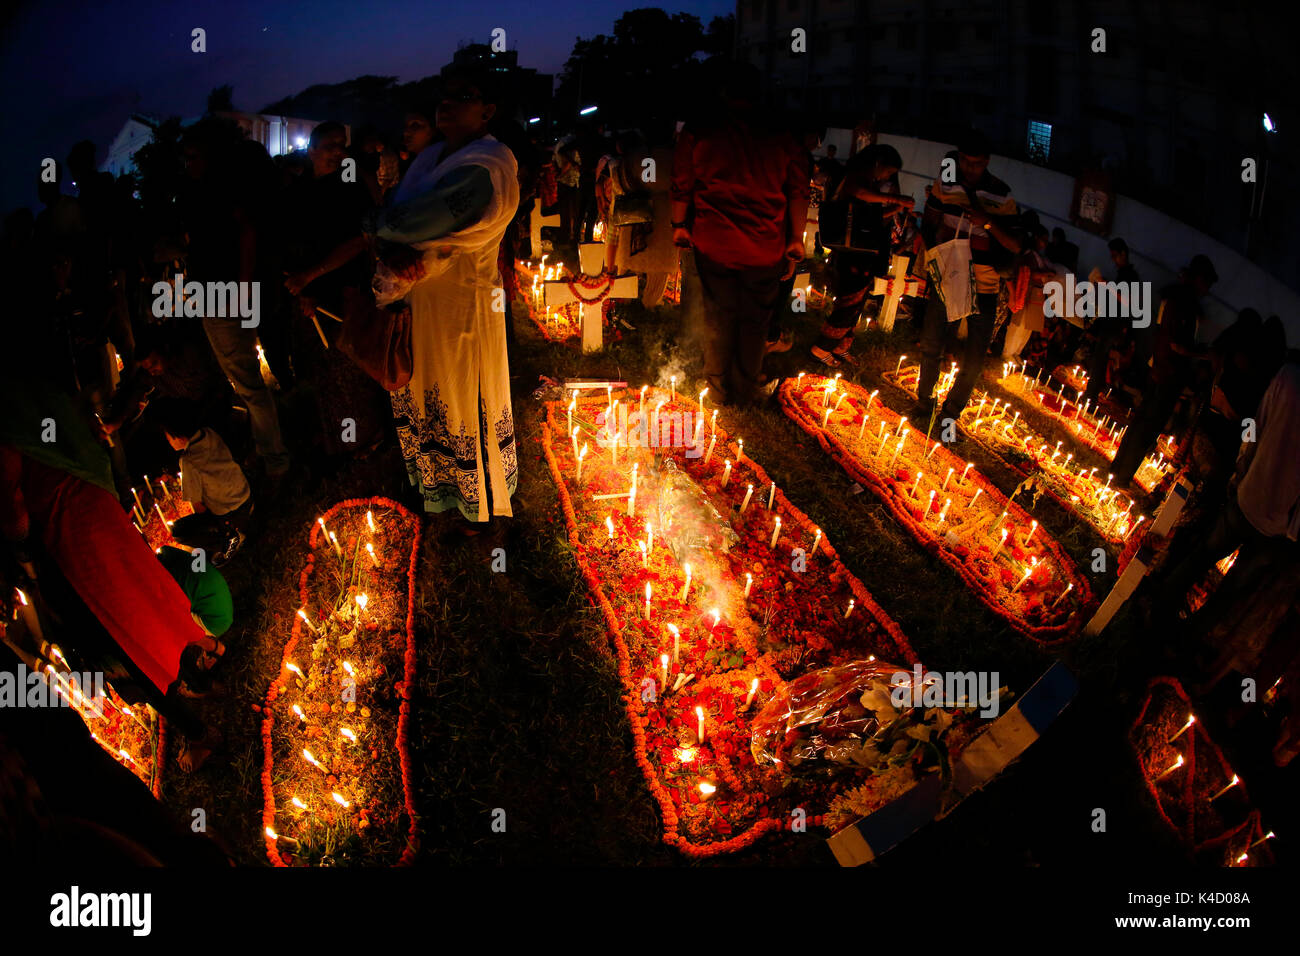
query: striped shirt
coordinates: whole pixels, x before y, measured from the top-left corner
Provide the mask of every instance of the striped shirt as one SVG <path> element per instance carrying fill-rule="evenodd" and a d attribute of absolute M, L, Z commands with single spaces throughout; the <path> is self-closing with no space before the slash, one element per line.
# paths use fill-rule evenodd
<path fill-rule="evenodd" d="M 996 269 L 1010 260 L 1012 254 L 1002 246 L 984 228 L 971 224 L 972 196 L 977 204 L 975 209 L 981 220 L 986 217 L 1009 217 L 1017 215 L 1018 208 L 1009 186 L 986 171 L 974 187 L 965 187 L 959 182 L 947 183 L 938 178 L 928 186 L 923 218 L 923 231 L 927 247 L 933 247 L 956 237 L 959 225 L 963 236 L 969 231 L 974 274 L 978 293 L 997 293 L 1000 279 Z M 955 160 L 956 153 L 949 155 Z"/>

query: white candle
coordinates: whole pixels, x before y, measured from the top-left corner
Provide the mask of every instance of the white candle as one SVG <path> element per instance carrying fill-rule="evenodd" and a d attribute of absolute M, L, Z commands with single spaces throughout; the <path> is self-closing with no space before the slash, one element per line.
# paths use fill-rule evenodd
<path fill-rule="evenodd" d="M 827 407 L 824 412 L 823 421 L 823 430 L 827 430 L 829 416 L 833 410 L 831 408 Z"/>
<path fill-rule="evenodd" d="M 917 493 L 919 486 L 920 480 L 922 479 L 923 473 L 919 470 L 916 475 L 916 480 L 913 487 L 911 491 L 911 496 L 915 497 Z"/>
<path fill-rule="evenodd" d="M 653 550 L 653 526 L 651 523 L 647 523 L 647 537 L 646 546 L 647 554 L 652 554 Z"/>
<path fill-rule="evenodd" d="M 685 580 L 680 599 L 682 603 L 686 602 L 690 587 L 691 579 L 691 567 L 689 562 L 684 564 L 685 576 Z"/>
<path fill-rule="evenodd" d="M 674 664 L 678 664 L 679 656 L 680 632 L 675 625 L 670 623 L 666 625 L 673 636 L 673 646 L 672 659 Z"/>
<path fill-rule="evenodd" d="M 1038 526 L 1036 520 L 1031 520 L 1031 529 L 1029 533 L 1026 538 L 1026 545 L 1031 540 Z"/>
<path fill-rule="evenodd" d="M 774 530 L 769 547 L 774 548 L 780 533 L 781 523 L 781 519 L 778 515 L 775 520 Z"/>
<path fill-rule="evenodd" d="M 972 498 L 969 507 L 973 507 L 980 494 L 982 493 L 982 489 L 977 489 L 974 496 Z"/>
<path fill-rule="evenodd" d="M 741 710 L 747 710 L 750 706 L 758 688 L 759 684 L 759 678 L 754 678 L 751 683 L 750 688 L 743 706 Z"/>
<path fill-rule="evenodd" d="M 999 543 L 992 553 L 991 557 L 995 557 L 1005 543 L 1008 536 L 1008 530 L 1004 528 L 1001 532 L 1001 539 Z"/>
<path fill-rule="evenodd" d="M 578 465 L 576 477 L 576 481 L 580 482 L 583 462 L 588 449 L 588 444 L 584 443 L 578 455 Z"/>
<path fill-rule="evenodd" d="M 706 386 L 699 394 L 699 413 L 702 419 L 705 410 L 704 405 L 704 400 L 709 390 Z"/>
<path fill-rule="evenodd" d="M 663 654 L 660 659 L 661 665 L 661 672 L 662 678 L 661 683 L 666 693 L 667 690 L 669 658 L 668 654 Z"/>
<path fill-rule="evenodd" d="M 904 434 L 899 440 L 897 444 L 896 450 L 890 462 L 890 469 L 892 470 L 903 447 L 906 439 L 906 434 Z"/>
<path fill-rule="evenodd" d="M 1013 593 L 1017 593 L 1020 588 L 1030 577 L 1034 569 L 1032 567 L 1026 570 L 1023 576 L 1013 589 Z"/>
<path fill-rule="evenodd" d="M 1070 583 L 1065 590 L 1053 603 L 1050 609 L 1054 609 L 1073 589 L 1073 583 Z"/>
<path fill-rule="evenodd" d="M 769 511 L 773 508 L 774 498 L 777 488 L 773 481 L 771 488 L 767 505 Z"/>
<path fill-rule="evenodd" d="M 747 581 L 743 597 L 748 598 L 749 597 L 753 581 L 753 577 L 751 573 L 746 574 Z"/>
<path fill-rule="evenodd" d="M 939 519 L 941 524 L 944 520 L 951 504 L 952 498 L 947 498 L 941 512 Z"/>
<path fill-rule="evenodd" d="M 736 463 L 738 466 L 743 456 L 743 439 L 738 439 L 738 447 Z"/>
<path fill-rule="evenodd" d="M 130 490 L 135 500 L 137 506 L 140 509 L 141 513 L 145 513 L 139 496 L 134 487 L 133 486 Z"/>
<path fill-rule="evenodd" d="M 742 502 L 740 509 L 740 513 L 743 514 L 752 495 L 753 487 L 751 482 L 748 486 L 746 495 Z"/>
<path fill-rule="evenodd" d="M 907 356 L 904 353 L 900 358 L 896 367 L 896 378 L 901 370 L 901 365 L 903 360 L 905 360 Z"/>
<path fill-rule="evenodd" d="M 729 482 L 732 466 L 730 459 L 725 459 L 725 466 L 724 475 L 721 483 L 721 487 L 725 488 Z"/>
<path fill-rule="evenodd" d="M 650 583 L 645 584 L 645 596 L 644 615 L 647 622 L 650 618 L 651 604 L 652 587 Z M 642 546 L 643 558 L 644 556 L 644 543 L 641 542 Z"/>
<path fill-rule="evenodd" d="M 367 542 L 366 549 L 374 567 L 378 567 L 379 565 L 372 543 Z"/>
<path fill-rule="evenodd" d="M 578 426 L 574 426 L 570 431 L 574 457 L 577 458 L 578 454 L 578 446 L 577 439 L 580 428 Z"/>
<path fill-rule="evenodd" d="M 704 460 L 704 466 L 708 465 L 716 443 L 716 432 L 711 437 L 711 438 Z"/>
<path fill-rule="evenodd" d="M 638 463 L 633 463 L 632 477 L 627 510 L 629 516 L 634 515 L 635 511 L 635 500 L 637 492 Z"/>
<path fill-rule="evenodd" d="M 946 490 L 946 486 L 951 477 L 951 476 L 954 471 L 954 467 L 949 467 L 948 471 L 940 490 Z"/>
<path fill-rule="evenodd" d="M 815 531 L 814 543 L 812 549 L 813 554 L 817 553 L 822 535 L 819 527 Z"/>
<path fill-rule="evenodd" d="M 704 715 L 702 707 L 698 706 L 695 709 L 698 725 L 697 737 L 700 744 L 704 743 L 705 739 L 705 732 Z"/>
<path fill-rule="evenodd" d="M 614 536 L 614 528 L 613 526 L 612 517 L 608 516 L 605 519 L 608 535 L 608 540 L 612 543 Z"/>
<path fill-rule="evenodd" d="M 651 447 L 658 447 L 660 432 L 659 426 L 660 412 L 665 402 L 662 400 L 658 402 L 655 408 L 652 424 L 652 428 Z"/>
<path fill-rule="evenodd" d="M 881 441 L 876 454 L 876 457 L 880 457 L 883 453 L 884 447 L 890 436 L 886 434 L 881 434 Z"/>
<path fill-rule="evenodd" d="M 319 634 L 319 632 L 312 622 L 309 619 L 304 608 L 301 608 L 296 612 L 299 617 L 314 634 Z"/>
<path fill-rule="evenodd" d="M 879 390 L 875 390 L 870 393 L 866 410 L 867 413 L 869 413 L 872 403 L 874 399 L 878 394 Z"/>
<path fill-rule="evenodd" d="M 158 502 L 154 501 L 154 507 L 156 512 L 162 523 L 162 527 L 166 530 L 167 523 L 163 513 Z"/>
<path fill-rule="evenodd" d="M 844 618 L 847 619 L 851 614 L 855 606 L 855 599 L 850 598 L 848 605 Z"/>
<path fill-rule="evenodd" d="M 572 400 L 567 407 L 567 430 L 573 432 L 574 429 L 572 419 L 573 412 L 576 406 L 576 400 Z"/>
<path fill-rule="evenodd" d="M 837 413 L 840 406 L 844 399 L 847 395 L 847 391 L 843 393 L 841 393 L 833 410 L 833 411 Z"/>
<path fill-rule="evenodd" d="M 1171 766 L 1157 776 L 1157 780 L 1162 779 L 1169 774 L 1180 768 L 1184 765 L 1185 761 L 1184 757 L 1180 754 Z"/>
<path fill-rule="evenodd" d="M 863 415 L 859 433 L 859 440 L 862 440 L 864 433 L 866 424 L 869 416 L 865 413 Z"/>
<path fill-rule="evenodd" d="M 647 554 L 645 541 L 638 540 L 638 546 L 641 553 L 643 568 L 647 568 Z"/>
<path fill-rule="evenodd" d="M 1174 741 L 1197 722 L 1194 715 L 1189 714 L 1188 720 L 1177 733 L 1176 733 L 1167 741 L 1171 744 Z"/>
<path fill-rule="evenodd" d="M 330 532 L 329 537 L 339 559 L 341 560 L 343 556 L 341 547 L 334 532 Z"/>
<path fill-rule="evenodd" d="M 644 420 L 644 400 L 648 385 L 643 385 L 640 391 L 639 406 L 639 413 Z"/>
<path fill-rule="evenodd" d="M 927 506 L 925 510 L 924 516 L 928 516 L 931 510 L 936 494 L 936 490 L 931 489 L 929 493 L 929 497 L 927 502 Z"/>

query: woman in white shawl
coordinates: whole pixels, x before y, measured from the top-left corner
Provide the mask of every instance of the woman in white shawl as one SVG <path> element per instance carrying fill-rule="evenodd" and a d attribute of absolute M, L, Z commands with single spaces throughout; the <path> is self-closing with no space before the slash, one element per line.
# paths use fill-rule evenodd
<path fill-rule="evenodd" d="M 402 453 L 413 485 L 421 491 L 426 511 L 441 512 L 456 508 L 468 522 L 487 522 L 493 515 L 511 517 L 510 497 L 516 489 L 517 461 L 508 372 L 503 291 L 497 263 L 498 247 L 519 203 L 517 165 L 511 151 L 486 132 L 497 107 L 490 77 L 466 71 L 447 74 L 435 125 L 446 138 L 421 151 L 395 192 L 392 206 L 381 212 L 375 232 L 381 248 L 374 286 L 380 306 L 403 298 L 411 310 L 413 373 L 409 385 L 391 394 Z"/>

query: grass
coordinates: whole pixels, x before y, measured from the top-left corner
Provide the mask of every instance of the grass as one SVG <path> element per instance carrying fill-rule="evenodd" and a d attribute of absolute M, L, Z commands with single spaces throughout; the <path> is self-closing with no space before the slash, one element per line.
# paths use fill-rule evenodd
<path fill-rule="evenodd" d="M 647 311 L 633 301 L 619 308 L 637 328 L 593 355 L 546 341 L 525 317 L 516 317 L 517 345 L 510 356 L 520 471 L 515 516 L 499 539 L 443 540 L 443 517 L 427 518 L 417 591 L 418 676 L 410 735 L 423 833 L 420 863 L 468 865 L 572 864 L 670 866 L 686 862 L 662 844 L 659 816 L 634 762 L 619 682 L 602 621 L 590 604 L 569 548 L 556 495 L 539 446 L 543 406 L 532 395 L 541 375 L 624 379 L 634 387 L 676 374 L 680 391 L 700 390 L 699 338 L 672 307 Z M 1082 682 L 1080 696 L 1025 757 L 942 821 L 931 825 L 886 858 L 899 866 L 957 852 L 1008 865 L 1123 864 L 1142 857 L 1172 863 L 1187 855 L 1150 806 L 1125 736 L 1149 676 L 1159 670 L 1155 638 L 1123 614 L 1099 638 L 1079 638 L 1056 653 Z M 994 670 L 1013 691 L 1023 692 L 1054 658 L 991 615 L 945 565 L 924 553 L 869 492 L 854 493 L 852 481 L 775 405 L 750 410 L 723 409 L 718 418 L 794 502 L 825 530 L 844 561 L 902 627 L 928 668 Z M 259 715 L 253 712 L 275 671 L 288 626 L 276 598 L 295 589 L 307 530 L 317 515 L 342 497 L 383 494 L 404 499 L 405 472 L 391 446 L 370 458 L 320 473 L 262 512 L 248 542 L 227 573 L 237 604 L 224 678 L 231 693 L 202 706 L 206 717 L 225 730 L 228 747 L 193 777 L 169 766 L 163 800 L 181 815 L 203 806 L 211 832 L 239 864 L 262 865 Z M 902 353 L 917 354 L 918 330 L 902 317 L 891 335 L 872 329 L 854 349 L 862 364 L 847 377 L 873 388 L 897 411 L 911 402 L 878 380 Z M 780 836 L 711 865 L 834 865 L 820 833 Z M 1087 572 L 1100 538 L 1045 496 L 1033 513 Z M 768 370 L 781 375 L 815 367 L 806 354 L 820 317 L 795 315 L 796 347 L 771 359 Z M 1267 825 L 1294 811 L 1275 791 L 1295 776 L 1259 766 L 1251 783 L 1256 802 L 1276 808 Z M 310 434 L 315 422 L 306 394 L 282 395 L 282 425 L 289 438 Z M 1021 477 L 970 441 L 963 452 L 1007 494 Z M 1051 419 L 1033 412 L 1032 425 L 1053 441 L 1066 435 Z M 1112 559 L 1106 573 L 1091 575 L 1101 597 L 1115 579 Z M 1107 810 L 1108 832 L 1099 835 L 1090 827 L 1096 807 Z M 506 572 L 493 572 L 491 547 L 506 550 Z M 990 373 L 981 384 L 998 394 Z"/>

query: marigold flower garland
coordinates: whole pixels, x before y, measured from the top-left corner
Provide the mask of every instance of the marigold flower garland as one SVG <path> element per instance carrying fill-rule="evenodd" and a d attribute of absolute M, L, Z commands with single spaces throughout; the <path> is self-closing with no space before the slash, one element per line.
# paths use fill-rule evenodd
<path fill-rule="evenodd" d="M 1195 720 L 1190 699 L 1176 678 L 1161 676 L 1150 680 L 1148 692 L 1129 731 L 1129 742 L 1161 818 L 1197 853 L 1208 859 L 1219 858 L 1226 865 L 1273 863 L 1258 811 L 1251 808 L 1246 788 L 1199 720 Z M 1204 749 L 1206 760 L 1197 760 Z"/>
<path fill-rule="evenodd" d="M 634 743 L 634 755 L 663 816 L 665 842 L 692 857 L 705 857 L 739 850 L 791 824 L 762 784 L 781 780 L 781 771 L 757 768 L 749 751 L 747 723 L 784 682 L 783 673 L 878 653 L 909 664 L 917 660 L 901 631 L 841 562 L 825 536 L 772 484 L 762 468 L 743 457 L 721 429 L 711 429 L 703 441 L 716 444 L 709 464 L 673 450 L 672 458 L 738 527 L 741 540 L 727 557 L 743 570 L 740 581 L 732 571 L 720 570 L 713 590 L 717 613 L 681 600 L 683 575 L 663 541 L 663 528 L 655 532 L 644 568 L 632 538 L 640 539 L 655 478 L 640 474 L 640 511 L 628 517 L 625 494 L 612 515 L 590 495 L 625 491 L 623 472 L 593 461 L 586 461 L 577 510 L 569 487 L 577 470 L 570 441 L 553 442 L 553 436 L 566 430 L 567 402 L 549 402 L 542 440 L 576 559 L 594 603 L 601 609 L 613 645 Z M 808 824 L 825 822 L 810 809 L 862 780 L 852 774 L 823 783 L 799 780 Z M 653 388 L 642 405 L 676 416 L 692 406 Z M 603 394 L 574 403 L 579 423 L 614 399 Z M 786 568 L 793 545 L 805 548 L 807 565 L 803 578 Z M 662 661 L 681 640 L 680 661 L 672 664 L 665 694 L 658 689 L 668 665 Z M 769 526 L 758 514 L 781 518 L 777 546 L 769 548 Z M 658 595 L 650 621 L 645 619 L 644 587 Z M 765 632 L 753 620 L 763 599 L 769 602 Z M 732 511 L 744 497 L 751 497 L 745 516 Z M 748 574 L 753 592 L 749 599 L 739 598 Z M 619 394 L 631 406 L 639 392 L 630 389 Z M 697 741 L 696 722 L 704 722 L 704 743 Z M 751 688 L 756 692 L 749 708 L 742 704 Z M 656 688 L 655 697 L 645 700 L 647 683 Z M 669 617 L 680 632 L 668 638 Z M 726 459 L 728 488 L 720 486 Z M 846 623 L 845 606 L 858 616 Z M 609 598 L 610 590 L 618 596 L 618 610 Z M 796 577 L 800 586 L 798 601 L 793 597 Z M 694 587 L 703 588 L 704 568 Z"/>
<path fill-rule="evenodd" d="M 804 375 L 783 382 L 778 394 L 786 414 L 809 434 L 861 485 L 872 490 L 916 540 L 959 574 L 979 601 L 1030 639 L 1047 646 L 1062 643 L 1076 635 L 1095 602 L 1088 582 L 1055 540 L 991 482 L 921 431 L 911 432 L 904 419 L 855 384 L 814 375 Z M 869 416 L 870 434 L 861 421 Z"/>
<path fill-rule="evenodd" d="M 582 337 L 581 304 L 577 302 L 556 306 L 546 306 L 540 284 L 542 280 L 538 272 L 532 269 L 526 261 L 518 260 L 516 264 L 521 299 L 529 317 L 547 341 L 564 344 Z M 621 330 L 611 322 L 613 313 L 614 300 L 608 298 L 608 287 L 605 293 L 592 300 L 583 300 L 593 304 L 603 301 L 602 314 L 606 337 L 617 342 L 622 336 Z M 577 291 L 570 288 L 576 298 L 581 298 Z"/>
<path fill-rule="evenodd" d="M 976 388 L 957 423 L 962 432 L 1011 469 L 1027 476 L 1034 475 L 1040 480 L 1042 489 L 1063 508 L 1088 523 L 1099 536 L 1115 545 L 1123 545 L 1132 535 L 1138 515 L 1132 512 L 1132 501 L 1118 489 L 1111 489 L 1109 481 L 1075 462 L 1070 450 L 1074 442 L 1062 449 L 1063 441 L 1054 446 L 1030 427 L 1019 411 L 1013 411 L 1010 403 L 995 398 Z M 915 399 L 920 366 L 914 365 L 882 373 L 882 380 Z"/>
<path fill-rule="evenodd" d="M 358 724 L 372 716 L 380 722 L 384 703 L 398 702 L 394 743 L 400 768 L 402 807 L 387 813 L 369 804 L 356 807 L 355 832 L 362 833 L 372 825 L 396 825 L 403 814 L 406 818 L 405 846 L 395 866 L 408 866 L 414 861 L 419 845 L 419 819 L 415 807 L 408 733 L 416 663 L 414 635 L 415 578 L 420 538 L 419 520 L 407 508 L 386 497 L 344 500 L 333 506 L 313 525 L 307 541 L 311 552 L 299 577 L 299 603 L 312 622 L 295 615 L 278 672 L 268 690 L 263 711 L 263 832 L 269 861 L 276 866 L 291 866 L 293 858 L 280 843 L 299 844 L 291 832 L 304 817 L 317 814 L 332 829 L 333 806 L 282 806 L 288 825 L 277 826 L 274 719 L 277 711 L 287 725 L 297 718 L 308 732 L 284 743 L 291 770 L 280 778 L 291 786 L 296 774 L 306 772 L 311 782 L 330 768 L 313 769 L 292 751 L 314 738 L 307 723 L 313 711 L 293 711 L 293 701 L 277 701 L 302 682 L 289 667 L 301 639 L 326 626 L 314 612 L 323 603 L 333 603 L 338 584 L 313 578 L 318 550 L 322 560 L 332 562 L 337 556 L 333 542 L 343 554 L 354 556 L 353 569 L 367 568 L 371 584 L 366 605 L 358 602 L 350 637 L 359 654 L 369 652 L 369 658 L 357 668 L 356 703 L 316 704 L 301 696 L 301 702 L 348 715 L 342 719 Z M 387 640 L 402 648 L 402 676 L 388 696 L 389 673 L 382 642 Z M 395 621 L 383 615 L 403 607 L 402 633 L 396 633 Z M 355 733 L 348 741 L 365 758 L 364 735 Z M 330 774 L 324 787 L 344 789 L 343 779 Z M 332 743 L 315 734 L 317 750 L 326 754 Z M 313 601 L 312 584 L 323 589 L 322 600 Z M 369 750 L 371 760 L 379 759 L 379 741 Z M 343 601 L 354 601 L 350 588 L 344 588 Z M 363 543 L 374 545 L 374 558 Z M 372 705 L 357 707 L 368 699 Z"/>

